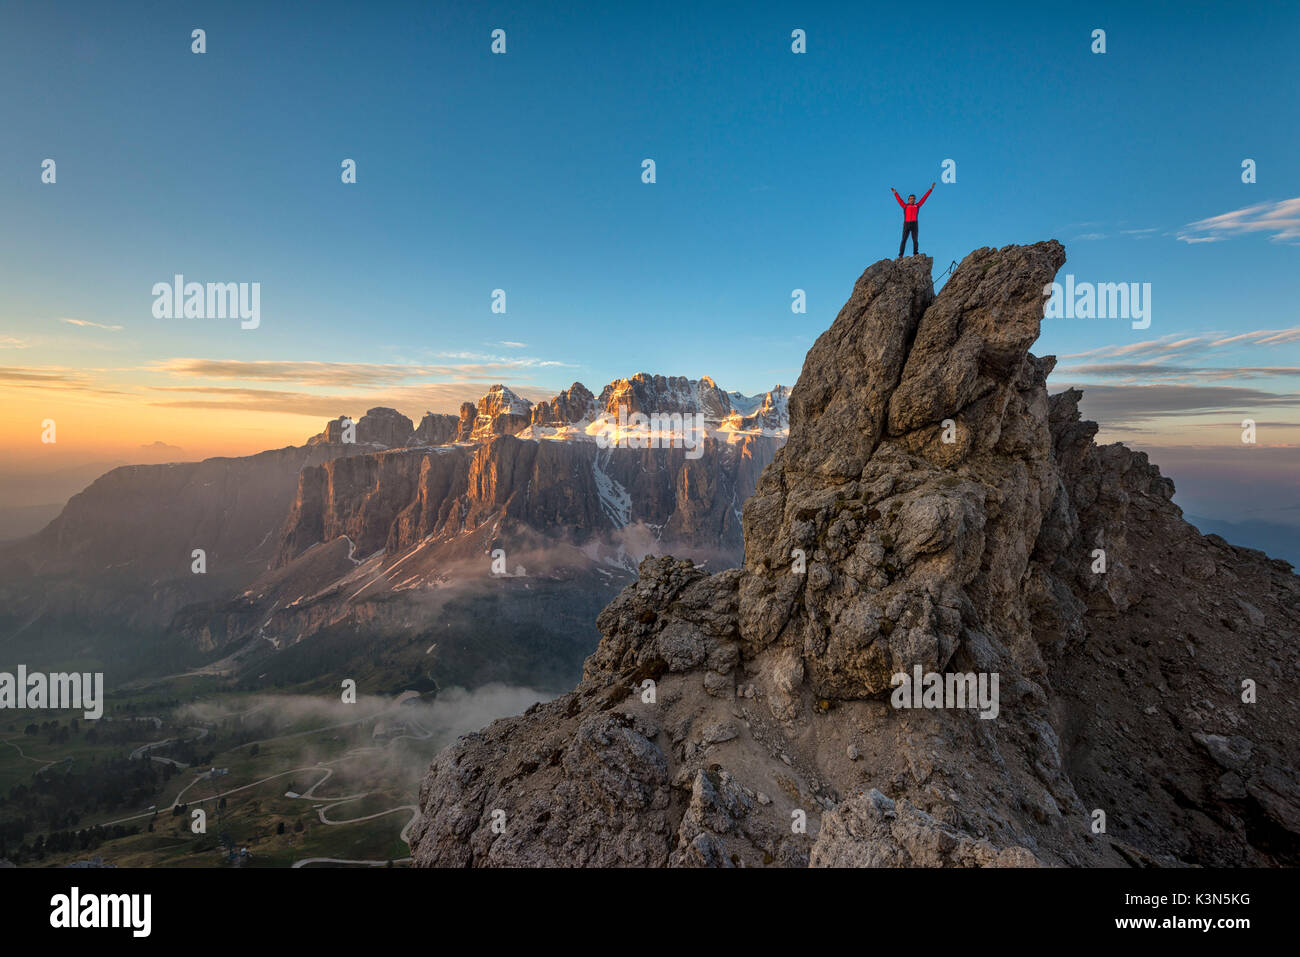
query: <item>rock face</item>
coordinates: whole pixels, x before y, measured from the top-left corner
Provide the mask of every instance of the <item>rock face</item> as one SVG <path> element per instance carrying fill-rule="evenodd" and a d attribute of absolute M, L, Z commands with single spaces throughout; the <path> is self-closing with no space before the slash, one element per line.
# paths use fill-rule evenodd
<path fill-rule="evenodd" d="M 594 419 L 597 409 L 595 397 L 581 382 L 574 382 L 570 388 L 561 392 L 550 401 L 540 403 L 533 407 L 531 413 L 531 424 L 546 427 L 560 427 L 586 420 Z"/>
<path fill-rule="evenodd" d="M 746 413 L 734 408 L 726 420 L 727 427 L 740 431 L 778 432 L 788 429 L 788 412 L 789 388 L 779 385 L 772 390 L 764 394 L 760 402 L 752 412 Z"/>
<path fill-rule="evenodd" d="M 196 610 L 173 624 L 190 643 L 214 651 L 260 636 L 285 648 L 337 625 L 363 625 L 369 634 L 376 633 L 375 615 L 416 628 L 428 626 L 427 598 L 451 581 L 489 581 L 490 555 L 498 548 L 527 569 L 531 583 L 558 579 L 600 596 L 583 622 L 588 641 L 567 663 L 566 688 L 597 639 L 590 625 L 596 611 L 635 574 L 637 560 L 665 548 L 720 567 L 740 562 L 743 546 L 739 508 L 780 446 L 778 438 L 746 434 L 729 441 L 707 438 L 697 458 L 681 448 L 601 449 L 592 441 L 534 440 L 499 434 L 486 441 L 367 452 L 302 468 L 298 488 L 280 528 L 270 566 L 226 602 Z M 520 616 L 539 613 L 525 594 L 517 604 Z"/>
<path fill-rule="evenodd" d="M 426 412 L 408 444 L 415 446 L 440 446 L 456 441 L 459 433 L 459 417 L 451 415 Z"/>
<path fill-rule="evenodd" d="M 720 389 L 710 377 L 704 375 L 697 381 L 678 376 L 667 376 L 638 373 L 631 378 L 616 380 L 605 387 L 597 401 L 601 410 L 616 417 L 621 406 L 627 413 L 681 413 L 702 412 L 708 419 L 719 420 L 726 418 L 732 412 L 728 394 Z"/>
<path fill-rule="evenodd" d="M 17 570 L 0 577 L 0 636 L 22 631 L 29 635 L 99 634 L 123 626 L 136 631 L 158 628 L 186 604 L 212 599 L 247 583 L 264 571 L 277 546 L 274 534 L 293 502 L 301 470 L 335 458 L 362 454 L 366 446 L 317 443 L 234 458 L 213 458 L 198 462 L 120 467 L 106 473 L 69 501 L 60 514 L 33 538 L 0 546 L 0 561 Z M 202 576 L 190 572 L 194 549 L 203 549 L 207 571 Z"/>
<path fill-rule="evenodd" d="M 457 441 L 470 442 L 478 412 L 475 404 L 467 402 L 461 404 L 459 415 L 456 437 Z"/>
<path fill-rule="evenodd" d="M 471 441 L 483 441 L 497 435 L 512 435 L 529 425 L 531 418 L 531 403 L 520 397 L 503 385 L 498 384 L 491 387 L 486 395 L 479 400 L 473 425 L 469 437 Z"/>
<path fill-rule="evenodd" d="M 815 343 L 789 399 L 790 436 L 744 507 L 745 566 L 709 576 L 688 561 L 654 557 L 596 621 L 603 637 L 575 691 L 465 737 L 438 756 L 422 784 L 412 854 L 424 866 L 609 865 L 690 866 L 1095 866 L 1295 864 L 1300 861 L 1300 805 L 1293 728 L 1300 714 L 1291 684 L 1300 636 L 1300 582 L 1287 564 L 1195 532 L 1172 502 L 1173 486 L 1140 452 L 1092 443 L 1097 427 L 1079 419 L 1077 391 L 1049 397 L 1044 382 L 1055 360 L 1032 357 L 1048 285 L 1066 257 L 1060 243 L 973 251 L 935 297 L 928 256 L 878 263 L 864 272 L 834 323 Z M 894 686 L 919 671 L 955 692 L 960 675 L 992 694 L 963 702 Z M 627 380 L 627 396 L 651 384 Z"/>
<path fill-rule="evenodd" d="M 350 441 L 346 436 L 346 427 L 350 420 L 347 416 L 341 416 L 328 422 L 324 431 L 308 440 L 308 445 L 328 445 L 351 444 L 381 448 L 404 447 L 412 438 L 414 430 L 410 419 L 390 408 L 377 407 L 369 410 L 355 423 L 354 436 Z"/>
<path fill-rule="evenodd" d="M 538 442 L 500 435 L 489 442 L 432 449 L 394 450 L 327 462 L 301 470 L 296 495 L 283 526 L 274 567 L 284 566 L 315 545 L 347 535 L 359 556 L 385 551 L 391 555 L 428 539 L 446 539 L 489 525 L 503 530 L 513 521 L 581 545 L 594 537 L 636 525 L 656 530 L 657 539 L 700 556 L 711 554 L 740 559 L 742 536 L 737 505 L 755 485 L 760 470 L 775 455 L 776 445 L 751 437 L 729 445 L 708 439 L 699 458 L 689 459 L 682 449 L 600 450 L 593 442 Z"/>

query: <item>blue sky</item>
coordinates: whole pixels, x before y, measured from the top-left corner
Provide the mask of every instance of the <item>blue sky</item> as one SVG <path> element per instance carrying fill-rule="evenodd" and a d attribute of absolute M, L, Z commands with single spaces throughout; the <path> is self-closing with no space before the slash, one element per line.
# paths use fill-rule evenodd
<path fill-rule="evenodd" d="M 663 4 L 8 3 L 0 12 L 0 117 L 6 134 L 0 156 L 0 366 L 16 371 L 4 386 L 39 411 L 43 371 L 103 411 L 124 395 L 157 439 L 177 443 L 240 418 L 250 443 L 301 438 L 293 413 L 319 418 L 387 398 L 409 414 L 451 407 L 502 380 L 536 397 L 580 380 L 593 388 L 639 370 L 713 378 L 749 394 L 795 379 L 809 344 L 830 323 L 864 267 L 896 252 L 901 215 L 887 189 L 921 193 L 952 158 L 958 182 L 939 185 L 921 213 L 921 243 L 940 269 L 975 248 L 1058 238 L 1068 246 L 1066 271 L 1085 281 L 1152 283 L 1153 323 L 1142 332 L 1117 319 L 1049 321 L 1035 351 L 1064 357 L 1052 385 L 1086 384 L 1111 425 L 1151 443 L 1227 442 L 1242 410 L 1279 423 L 1274 440 L 1300 443 L 1300 345 L 1296 263 L 1300 245 L 1300 131 L 1297 127 L 1299 6 L 1292 4 L 1100 4 L 1085 11 L 1047 5 Z M 260 281 L 263 319 L 255 332 L 216 320 L 154 320 L 150 287 L 179 271 L 194 281 Z M 790 313 L 791 289 L 807 290 L 808 314 Z M 492 289 L 507 290 L 507 316 L 490 313 Z M 57 160 L 58 184 L 41 184 L 40 161 Z M 342 159 L 357 160 L 357 185 L 340 183 Z M 490 32 L 506 29 L 507 54 L 490 53 Z M 193 28 L 207 30 L 207 53 L 190 53 Z M 807 54 L 790 52 L 792 29 L 807 31 Z M 1090 52 L 1092 29 L 1106 29 L 1107 53 Z M 1255 159 L 1259 182 L 1241 183 L 1241 161 Z M 657 183 L 641 183 L 641 161 L 656 160 Z M 1231 213 L 1219 226 L 1188 225 Z M 1142 418 L 1145 401 L 1164 418 Z"/>

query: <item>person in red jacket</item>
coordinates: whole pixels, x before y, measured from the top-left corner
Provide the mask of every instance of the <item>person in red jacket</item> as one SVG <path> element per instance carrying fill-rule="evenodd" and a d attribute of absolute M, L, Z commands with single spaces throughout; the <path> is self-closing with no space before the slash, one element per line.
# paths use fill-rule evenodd
<path fill-rule="evenodd" d="M 894 197 L 904 210 L 904 220 L 903 233 L 900 242 L 899 259 L 903 256 L 905 246 L 909 233 L 912 239 L 914 257 L 918 252 L 918 212 L 934 188 L 934 182 L 918 202 L 914 193 L 909 195 L 905 203 L 897 191 L 891 188 Z"/>

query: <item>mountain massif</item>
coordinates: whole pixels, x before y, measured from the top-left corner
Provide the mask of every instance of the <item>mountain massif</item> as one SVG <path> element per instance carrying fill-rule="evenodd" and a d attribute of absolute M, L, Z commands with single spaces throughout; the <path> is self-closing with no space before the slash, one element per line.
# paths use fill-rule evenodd
<path fill-rule="evenodd" d="M 1173 485 L 1141 452 L 1093 442 L 1098 426 L 1079 417 L 1077 390 L 1049 396 L 1045 382 L 1055 360 L 1029 354 L 1043 315 L 1045 290 L 1066 258 L 1060 243 L 972 251 L 936 297 L 928 256 L 880 262 L 864 271 L 836 320 L 813 346 L 788 400 L 789 435 L 743 508 L 744 566 L 710 573 L 685 557 L 653 556 L 597 620 L 602 637 L 575 690 L 465 737 L 440 753 L 423 782 L 411 842 L 416 863 L 426 866 L 611 865 L 676 866 L 1151 866 L 1300 864 L 1295 675 L 1300 638 L 1300 582 L 1288 564 L 1195 531 L 1172 501 Z M 579 414 L 591 401 L 572 392 L 546 419 Z M 419 513 L 392 527 L 433 528 Z"/>
<path fill-rule="evenodd" d="M 500 384 L 455 416 L 427 413 L 418 425 L 393 409 L 375 407 L 355 421 L 340 416 L 302 445 L 240 458 L 113 469 L 76 496 L 41 533 L 3 547 L 6 646 L 32 659 L 85 654 L 140 664 L 145 655 L 176 665 L 223 658 L 219 670 L 236 675 L 256 662 L 258 672 L 287 683 L 321 674 L 322 659 L 354 674 L 359 641 L 406 647 L 373 690 L 395 681 L 421 687 L 498 680 L 569 684 L 596 642 L 593 615 L 632 576 L 641 557 L 666 548 L 718 566 L 738 563 L 742 548 L 740 508 L 785 437 L 785 388 L 755 398 L 721 391 L 707 376 L 697 380 L 641 374 L 608 384 L 598 398 L 579 383 L 536 407 Z M 693 441 L 600 441 L 607 424 L 634 413 L 701 417 Z M 321 636 L 320 647 L 283 654 L 307 638 Z M 483 640 L 484 629 L 495 629 L 497 642 Z"/>

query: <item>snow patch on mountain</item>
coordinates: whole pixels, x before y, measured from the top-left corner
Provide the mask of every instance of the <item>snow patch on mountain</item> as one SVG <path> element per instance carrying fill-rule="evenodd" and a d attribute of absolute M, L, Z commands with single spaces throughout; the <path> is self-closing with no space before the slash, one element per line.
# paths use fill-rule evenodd
<path fill-rule="evenodd" d="M 609 451 L 593 457 L 593 473 L 602 509 L 617 529 L 625 527 L 631 522 L 632 499 L 626 489 L 602 469 L 602 458 L 608 460 Z"/>

